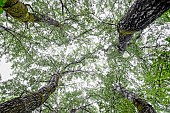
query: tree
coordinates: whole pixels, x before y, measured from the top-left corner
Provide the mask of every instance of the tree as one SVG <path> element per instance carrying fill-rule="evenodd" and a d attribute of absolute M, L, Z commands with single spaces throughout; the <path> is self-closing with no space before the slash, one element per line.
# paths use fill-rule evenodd
<path fill-rule="evenodd" d="M 162 1 L 154 0 L 136 0 L 133 4 L 128 10 L 126 14 L 124 16 L 119 22 L 118 24 L 119 40 L 119 51 L 120 51 L 124 52 L 131 38 L 135 32 L 143 30 L 145 28 L 170 8 L 170 1 L 166 0 L 160 0 Z"/>
<path fill-rule="evenodd" d="M 152 106 L 145 100 L 141 99 L 139 96 L 134 93 L 127 90 L 123 87 L 122 86 L 121 84 L 117 84 L 119 85 L 115 85 L 113 89 L 117 92 L 118 92 L 124 97 L 131 101 L 137 109 L 139 113 L 156 113 L 156 112 Z"/>
<path fill-rule="evenodd" d="M 135 113 L 137 110 L 134 105 L 120 94 L 113 91 L 113 87 L 112 84 L 121 83 L 125 88 L 134 92 L 151 105 L 158 113 L 161 111 L 165 113 L 169 111 L 169 91 L 167 84 L 169 83 L 168 76 L 166 76 L 165 84 L 162 82 L 155 82 L 163 79 L 163 75 L 159 76 L 155 75 L 157 67 L 162 61 L 157 62 L 157 58 L 161 53 L 163 50 L 168 53 L 168 39 L 166 35 L 161 33 L 169 27 L 166 21 L 168 20 L 168 16 L 163 15 L 159 18 L 141 34 L 141 38 L 132 41 L 124 54 L 120 54 L 117 50 L 118 39 L 117 26 L 118 21 L 122 18 L 128 8 L 135 1 L 131 0 L 116 0 L 104 2 L 102 1 L 91 1 L 83 0 L 77 1 L 71 0 L 63 1 L 65 0 L 53 1 L 49 0 L 45 1 L 39 0 L 33 0 L 32 2 L 26 1 L 22 3 L 28 4 L 32 7 L 34 11 L 58 21 L 63 25 L 63 30 L 50 25 L 45 22 L 40 22 L 32 24 L 28 22 L 28 28 L 25 28 L 24 24 L 11 16 L 7 19 L 2 13 L 0 20 L 0 55 L 6 57 L 7 61 L 12 63 L 13 74 L 14 78 L 10 80 L 2 82 L 0 86 L 0 104 L 17 97 L 23 97 L 22 94 L 25 95 L 33 94 L 29 92 L 37 92 L 38 88 L 42 87 L 51 77 L 47 75 L 52 75 L 59 71 L 61 75 L 57 88 L 41 106 L 32 112 L 55 113 L 65 113 L 69 112 L 74 113 L 87 113 L 92 112 L 96 113 L 103 112 L 110 113 L 114 112 L 119 113 Z M 167 39 L 162 41 L 164 43 L 159 43 L 157 41 L 166 37 Z M 28 12 L 34 12 L 28 7 Z M 155 29 L 161 27 L 160 31 L 156 31 Z M 146 39 L 147 37 L 146 43 L 141 40 Z M 170 71 L 166 71 L 166 75 L 168 75 Z M 169 65 L 164 62 L 164 66 Z M 154 73 L 153 73 L 154 65 L 155 67 Z"/>
<path fill-rule="evenodd" d="M 6 13 L 10 15 L 14 18 L 22 22 L 44 22 L 50 24 L 48 25 L 53 25 L 57 27 L 61 27 L 61 24 L 57 21 L 45 15 L 40 14 L 36 12 L 34 12 L 30 5 L 26 4 L 23 3 L 18 0 L 5 0 L 5 4 L 2 5 L 2 8 L 5 12 L 6 10 Z M 28 12 L 28 8 L 27 8 L 28 6 L 32 9 L 33 13 Z"/>
<path fill-rule="evenodd" d="M 3 113 L 29 113 L 31 112 L 42 105 L 49 97 L 55 90 L 58 85 L 59 76 L 60 76 L 59 74 L 55 74 L 54 76 L 53 74 L 48 84 L 46 85 L 48 86 L 45 86 L 38 90 L 38 92 L 32 93 L 24 96 L 18 97 L 0 104 L 0 112 Z"/>

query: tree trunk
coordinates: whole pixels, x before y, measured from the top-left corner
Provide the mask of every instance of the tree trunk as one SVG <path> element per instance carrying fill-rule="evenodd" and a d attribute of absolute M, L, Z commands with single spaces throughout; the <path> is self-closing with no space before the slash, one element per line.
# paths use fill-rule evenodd
<path fill-rule="evenodd" d="M 31 93 L 22 97 L 18 97 L 5 102 L 0 104 L 0 113 L 29 113 L 42 105 L 49 97 L 55 90 L 58 85 L 59 77 L 61 75 L 57 74 L 53 74 L 55 75 L 52 75 L 50 80 L 48 84 L 45 86 L 41 88 L 36 92 Z"/>
<path fill-rule="evenodd" d="M 137 108 L 138 112 L 139 113 L 156 113 L 156 112 L 152 106 L 145 100 L 141 98 L 136 94 L 127 90 L 123 87 L 121 86 L 123 85 L 120 84 L 116 85 L 113 87 L 114 91 L 118 92 L 119 93 L 124 97 L 133 103 L 136 108 Z"/>
<path fill-rule="evenodd" d="M 142 30 L 148 26 L 150 24 L 156 19 L 159 17 L 166 11 L 170 8 L 170 0 L 136 0 L 130 8 L 129 8 L 127 12 L 118 23 L 117 28 L 119 35 L 119 45 L 118 47 L 120 52 L 124 52 L 131 38 L 135 32 Z"/>

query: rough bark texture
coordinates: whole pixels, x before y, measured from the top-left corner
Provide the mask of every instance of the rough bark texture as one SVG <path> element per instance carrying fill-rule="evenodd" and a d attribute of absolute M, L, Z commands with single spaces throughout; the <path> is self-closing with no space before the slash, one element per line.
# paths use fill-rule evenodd
<path fill-rule="evenodd" d="M 156 112 L 152 106 L 145 100 L 141 98 L 136 94 L 127 90 L 123 87 L 122 88 L 121 84 L 117 84 L 119 85 L 115 85 L 113 88 L 115 91 L 119 93 L 124 97 L 133 103 L 136 108 L 137 108 L 138 112 L 139 113 L 156 113 Z"/>
<path fill-rule="evenodd" d="M 53 25 L 57 27 L 62 27 L 62 26 L 59 22 L 54 19 L 53 19 L 46 15 L 38 14 L 40 13 L 34 13 L 36 12 L 32 13 L 28 12 L 28 10 L 27 5 L 23 3 L 18 0 L 6 0 L 8 1 L 4 4 L 6 5 L 1 8 L 5 11 L 6 11 L 6 13 L 10 15 L 14 18 L 22 22 L 42 22 L 46 23 L 50 25 Z"/>
<path fill-rule="evenodd" d="M 18 97 L 13 99 L 0 104 L 0 113 L 29 113 L 42 105 L 49 97 L 55 90 L 58 85 L 59 77 L 61 75 L 57 74 L 54 74 L 56 75 L 52 75 L 50 80 L 48 84 L 45 86 L 39 89 L 37 92 L 31 93 L 22 97 Z"/>
<path fill-rule="evenodd" d="M 57 21 L 52 18 L 51 18 L 48 16 L 42 14 L 36 13 L 32 13 L 32 14 L 34 17 L 34 22 L 43 22 L 48 24 L 51 25 L 62 28 L 63 26 L 58 22 L 60 21 Z"/>
<path fill-rule="evenodd" d="M 166 11 L 170 8 L 170 0 L 136 0 L 130 8 L 129 8 L 127 12 L 118 23 L 117 28 L 119 35 L 119 45 L 118 47 L 120 52 L 124 52 L 131 38 L 135 32 L 142 30 L 148 26 L 150 24 L 156 19 L 159 17 Z"/>

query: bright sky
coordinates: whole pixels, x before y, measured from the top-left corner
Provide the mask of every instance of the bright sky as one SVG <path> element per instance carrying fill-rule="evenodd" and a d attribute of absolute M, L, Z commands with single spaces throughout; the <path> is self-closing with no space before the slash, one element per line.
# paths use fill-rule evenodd
<path fill-rule="evenodd" d="M 12 79 L 14 77 L 10 74 L 12 74 L 11 65 L 10 63 L 7 63 L 5 57 L 2 57 L 0 60 L 0 78 L 2 78 L 2 81 L 0 81 L 0 82 L 8 80 L 8 79 Z M 164 28 L 164 33 L 162 33 L 166 36 L 169 36 L 170 34 L 170 29 L 168 28 L 170 28 L 170 24 L 165 24 L 167 25 L 162 25 Z M 102 15 L 101 16 L 101 17 L 105 17 L 109 16 L 109 12 L 107 10 L 103 11 L 106 12 Z M 92 2 L 96 2 L 96 0 L 92 0 Z M 155 33 L 160 31 L 158 30 L 156 31 L 155 32 Z M 29 2 L 30 5 L 32 2 Z M 167 26 L 169 27 L 165 27 L 166 26 Z M 143 39 L 145 38 L 144 36 Z"/>
<path fill-rule="evenodd" d="M 2 79 L 2 81 L 0 81 L 0 82 L 5 81 L 9 80 L 7 79 L 11 79 L 14 77 L 10 75 L 12 74 L 11 66 L 11 63 L 7 63 L 5 57 L 2 57 L 0 60 L 0 75 Z"/>
<path fill-rule="evenodd" d="M 5 57 L 2 57 L 0 60 L 0 78 L 2 78 L 2 80 L 0 82 L 5 81 L 9 80 L 7 79 L 11 79 L 15 76 L 10 75 L 12 74 L 11 66 L 12 64 L 11 63 L 7 63 Z M 164 34 L 166 36 L 170 36 L 170 28 L 169 30 L 170 26 L 170 23 L 166 23 L 165 25 L 160 26 L 160 28 L 161 29 L 162 26 L 164 28 L 164 32 L 161 34 Z M 154 33 L 159 32 L 159 30 L 155 31 L 156 32 Z M 163 31 L 160 30 L 161 32 Z"/>
<path fill-rule="evenodd" d="M 10 75 L 12 74 L 11 66 L 12 64 L 11 63 L 7 63 L 5 57 L 2 57 L 0 60 L 0 78 L 2 78 L 2 80 L 0 82 L 5 81 L 6 81 L 13 78 L 15 76 Z M 170 23 L 166 23 L 165 25 L 160 25 L 160 28 L 159 26 L 160 29 L 156 29 L 155 32 L 155 33 L 159 32 L 163 32 L 161 33 L 164 34 L 166 36 L 170 36 L 170 28 L 169 30 L 170 26 Z M 163 30 L 164 28 L 164 31 L 161 30 L 161 29 L 161 26 Z M 143 39 L 146 38 L 148 37 L 143 37 Z M 154 27 L 150 27 L 153 28 L 154 30 Z M 145 29 L 146 31 L 148 30 L 146 29 Z"/>

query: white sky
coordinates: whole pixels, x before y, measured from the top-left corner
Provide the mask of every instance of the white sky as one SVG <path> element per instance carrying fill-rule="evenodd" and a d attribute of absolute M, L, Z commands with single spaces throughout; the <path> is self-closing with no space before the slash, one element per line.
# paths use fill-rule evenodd
<path fill-rule="evenodd" d="M 11 63 L 7 63 L 5 57 L 2 57 L 0 60 L 0 78 L 2 78 L 2 81 L 0 81 L 0 82 L 8 80 L 8 79 L 12 79 L 14 77 L 10 74 L 12 74 L 11 66 L 12 64 Z M 170 26 L 170 22 L 168 25 L 168 23 L 165 25 L 161 25 L 164 26 L 164 29 L 163 35 L 164 33 L 164 35 L 169 36 L 170 34 L 170 28 L 169 30 Z M 110 14 L 109 13 L 106 9 L 104 12 L 106 12 L 104 14 L 106 15 L 101 15 L 101 17 L 106 17 Z M 96 2 L 96 0 L 92 0 L 92 2 Z M 159 30 L 155 31 L 155 34 L 157 31 Z M 165 26 L 169 26 L 167 27 L 166 28 Z M 31 4 L 31 3 L 32 2 L 28 3 Z M 143 39 L 145 38 L 144 36 Z"/>
<path fill-rule="evenodd" d="M 6 63 L 6 61 L 5 57 L 2 57 L 0 60 L 0 75 L 2 79 L 2 81 L 0 81 L 0 82 L 5 81 L 6 81 L 13 78 L 13 76 L 11 76 L 12 72 L 11 68 L 12 64 L 10 63 Z"/>
<path fill-rule="evenodd" d="M 15 76 L 10 75 L 12 74 L 11 66 L 13 65 L 11 63 L 7 63 L 5 57 L 2 57 L 0 60 L 0 78 L 2 78 L 2 80 L 0 82 L 5 81 L 6 81 L 13 78 Z M 166 36 L 170 36 L 170 23 L 166 23 L 165 25 L 160 25 L 159 28 L 160 28 L 158 31 L 158 29 L 153 31 L 155 31 L 155 33 L 159 32 L 163 32 L 161 33 L 164 34 Z M 161 31 L 161 27 L 163 27 L 164 31 L 162 29 Z M 154 28 L 154 27 L 151 26 L 151 28 L 155 29 Z M 143 37 L 143 39 L 145 38 L 147 37 Z M 145 29 L 146 31 L 148 30 L 146 29 Z"/>

